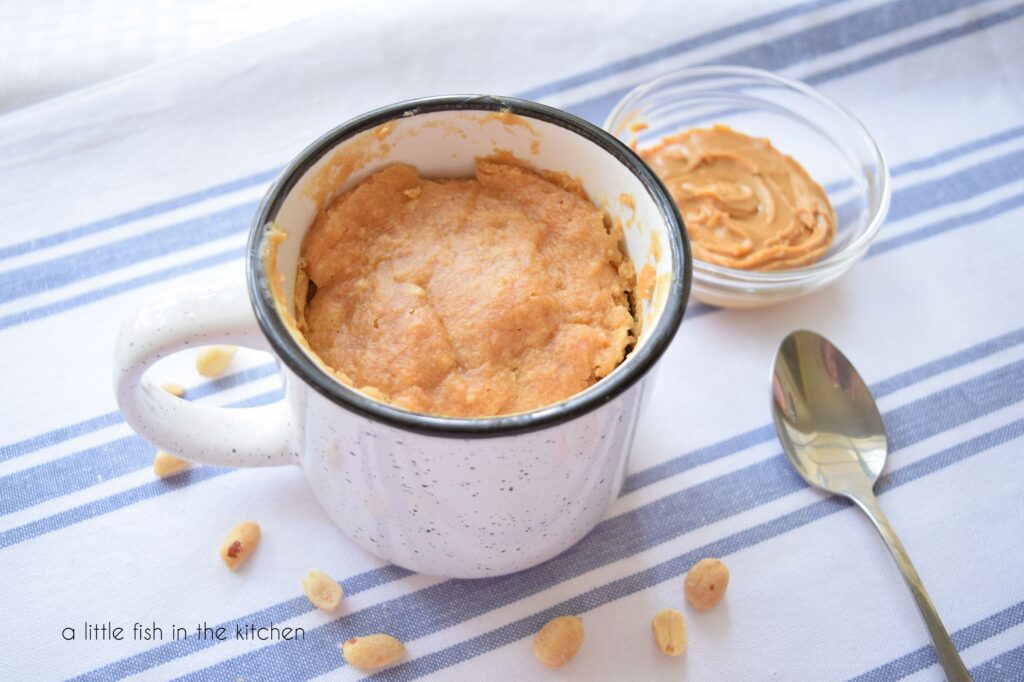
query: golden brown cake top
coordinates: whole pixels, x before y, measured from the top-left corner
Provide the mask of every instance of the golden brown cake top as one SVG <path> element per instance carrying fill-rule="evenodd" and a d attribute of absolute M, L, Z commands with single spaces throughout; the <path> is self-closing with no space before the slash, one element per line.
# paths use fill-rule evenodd
<path fill-rule="evenodd" d="M 567 399 L 614 370 L 635 340 L 629 297 L 634 285 L 633 267 L 620 250 L 620 238 L 603 213 L 579 193 L 512 164 L 479 160 L 475 179 L 425 180 L 411 166 L 395 165 L 373 174 L 322 210 L 304 241 L 296 293 L 299 324 L 312 349 L 349 384 L 378 399 L 412 411 L 451 416 L 486 416 L 526 411 Z"/>

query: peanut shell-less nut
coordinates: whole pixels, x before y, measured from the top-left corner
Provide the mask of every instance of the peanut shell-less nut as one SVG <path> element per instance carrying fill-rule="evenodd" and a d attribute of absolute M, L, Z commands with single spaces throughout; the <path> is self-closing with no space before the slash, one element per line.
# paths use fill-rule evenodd
<path fill-rule="evenodd" d="M 185 396 L 185 388 L 181 384 L 175 383 L 166 383 L 162 385 L 162 389 L 168 393 L 175 396 L 180 398 Z"/>
<path fill-rule="evenodd" d="M 190 462 L 179 458 L 164 451 L 157 451 L 154 459 L 153 468 L 156 475 L 162 478 L 170 477 L 187 469 L 191 466 Z"/>
<path fill-rule="evenodd" d="M 582 619 L 577 616 L 560 616 L 551 620 L 542 627 L 535 637 L 533 645 L 533 652 L 536 658 L 544 665 L 549 668 L 560 668 L 570 661 L 576 654 L 582 646 L 584 635 Z"/>
<path fill-rule="evenodd" d="M 724 596 L 729 583 L 729 572 L 726 566 L 719 560 L 715 558 L 704 558 L 691 568 L 684 581 L 684 591 L 687 599 L 693 607 L 699 610 L 709 609 L 719 603 Z"/>
<path fill-rule="evenodd" d="M 367 636 L 351 638 L 341 645 L 342 653 L 346 661 L 351 667 L 364 672 L 369 672 L 392 665 L 404 657 L 406 652 L 404 645 L 398 640 L 388 635 L 382 634 L 373 634 Z"/>
<path fill-rule="evenodd" d="M 657 646 L 665 654 L 671 656 L 678 656 L 684 653 L 687 645 L 687 634 L 685 620 L 682 613 L 673 609 L 665 609 L 656 614 L 652 622 L 653 635 Z"/>
<path fill-rule="evenodd" d="M 230 570 L 235 570 L 249 558 L 259 543 L 261 533 L 259 525 L 255 522 L 247 521 L 234 527 L 222 545 L 220 551 L 220 557 Z"/>
<path fill-rule="evenodd" d="M 302 584 L 305 594 L 313 605 L 322 610 L 329 611 L 336 609 L 343 595 L 343 589 L 335 580 L 325 573 L 319 570 L 312 570 L 307 577 L 302 580 Z"/>
<path fill-rule="evenodd" d="M 227 368 L 236 353 L 237 348 L 233 346 L 222 346 L 208 346 L 200 349 L 196 356 L 195 365 L 197 371 L 202 375 L 206 377 L 213 378 L 221 375 Z"/>

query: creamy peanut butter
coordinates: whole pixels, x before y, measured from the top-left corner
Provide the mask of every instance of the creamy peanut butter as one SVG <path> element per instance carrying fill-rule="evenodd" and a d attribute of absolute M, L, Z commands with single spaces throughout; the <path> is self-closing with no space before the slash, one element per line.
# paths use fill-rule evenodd
<path fill-rule="evenodd" d="M 798 162 L 775 149 L 767 139 L 750 137 L 725 126 L 717 125 L 709 129 L 695 129 L 663 139 L 657 146 L 639 152 L 643 159 L 652 167 L 669 189 L 685 222 L 695 258 L 721 266 L 752 270 L 779 270 L 804 266 L 819 260 L 826 252 L 834 237 L 836 221 L 835 213 L 825 193 Z"/>
<path fill-rule="evenodd" d="M 621 232 L 579 190 L 511 164 L 480 159 L 474 179 L 424 180 L 412 166 L 394 165 L 372 175 L 323 209 L 303 242 L 296 292 L 297 322 L 313 351 L 344 381 L 372 396 L 412 411 L 453 416 L 484 416 L 526 411 L 568 398 L 614 370 L 636 338 L 630 299 L 636 282 L 632 265 L 620 249 Z"/>

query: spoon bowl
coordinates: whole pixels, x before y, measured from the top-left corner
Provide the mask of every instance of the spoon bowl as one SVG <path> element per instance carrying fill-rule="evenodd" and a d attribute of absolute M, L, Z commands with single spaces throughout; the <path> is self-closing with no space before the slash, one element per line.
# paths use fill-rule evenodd
<path fill-rule="evenodd" d="M 802 330 L 787 335 L 777 351 L 772 376 L 772 413 L 778 435 L 793 467 L 809 484 L 843 496 L 853 492 L 851 485 L 872 487 L 884 468 L 888 447 L 884 424 L 870 391 L 853 365 L 830 341 L 813 332 Z"/>

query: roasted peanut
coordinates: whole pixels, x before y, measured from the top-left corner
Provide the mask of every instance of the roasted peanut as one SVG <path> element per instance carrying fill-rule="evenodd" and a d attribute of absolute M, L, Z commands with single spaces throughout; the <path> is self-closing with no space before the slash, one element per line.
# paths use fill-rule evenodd
<path fill-rule="evenodd" d="M 230 570 L 235 570 L 249 558 L 259 543 L 261 534 L 260 527 L 257 523 L 248 521 L 234 527 L 220 548 L 220 557 Z"/>
<path fill-rule="evenodd" d="M 343 595 L 342 587 L 330 576 L 319 570 L 312 570 L 307 577 L 302 580 L 302 586 L 306 595 L 312 604 L 318 608 L 327 611 L 332 611 L 337 607 Z"/>
<path fill-rule="evenodd" d="M 351 638 L 341 645 L 342 653 L 346 661 L 351 667 L 364 672 L 369 672 L 393 665 L 405 656 L 406 651 L 404 645 L 398 640 L 388 635 L 382 634 L 373 634 L 367 636 Z"/>
<path fill-rule="evenodd" d="M 664 609 L 655 615 L 652 621 L 652 630 L 656 644 L 663 653 L 670 656 L 678 656 L 684 653 L 687 643 L 687 634 L 685 620 L 682 613 L 673 609 Z"/>
<path fill-rule="evenodd" d="M 208 346 L 199 350 L 196 356 L 195 365 L 197 371 L 202 375 L 206 377 L 213 378 L 221 375 L 227 368 L 236 353 L 237 348 L 233 346 L 222 346 Z"/>
<path fill-rule="evenodd" d="M 715 558 L 704 558 L 691 568 L 684 581 L 684 591 L 687 599 L 693 607 L 699 610 L 703 610 L 711 608 L 721 601 L 724 596 L 729 583 L 729 572 L 726 566 L 719 560 Z"/>
<path fill-rule="evenodd" d="M 157 451 L 154 459 L 153 468 L 156 475 L 162 478 L 170 477 L 190 467 L 192 463 L 174 456 L 164 451 Z"/>
<path fill-rule="evenodd" d="M 175 396 L 180 398 L 185 396 L 185 389 L 182 385 L 175 383 L 166 383 L 162 385 L 162 389 L 168 393 Z"/>
<path fill-rule="evenodd" d="M 582 646 L 584 635 L 582 619 L 577 616 L 559 616 L 546 623 L 536 635 L 533 644 L 533 652 L 536 658 L 544 665 L 549 668 L 560 668 L 570 661 L 576 654 Z"/>

